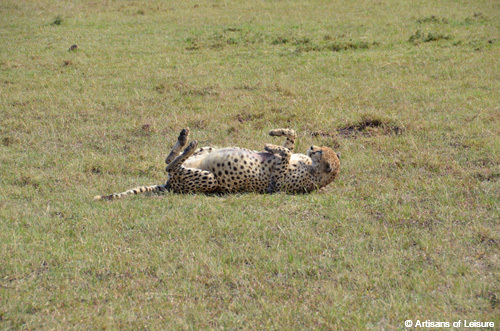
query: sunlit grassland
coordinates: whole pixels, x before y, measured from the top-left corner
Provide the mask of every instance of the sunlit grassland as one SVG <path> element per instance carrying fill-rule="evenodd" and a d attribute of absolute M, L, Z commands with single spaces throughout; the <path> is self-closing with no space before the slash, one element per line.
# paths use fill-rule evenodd
<path fill-rule="evenodd" d="M 493 1 L 205 1 L 126 1 L 84 2 L 76 1 L 3 1 L 0 5 L 0 323 L 2 329 L 128 328 L 363 329 L 402 329 L 406 319 L 442 321 L 475 320 L 500 322 L 500 6 Z M 265 143 L 281 141 L 266 135 L 271 128 L 290 127 L 298 131 L 297 151 L 303 152 L 312 144 L 330 146 L 342 154 L 340 178 L 328 187 L 310 195 L 188 195 L 136 196 L 108 203 L 92 202 L 93 195 L 126 190 L 134 186 L 161 183 L 165 180 L 163 160 L 183 127 L 189 127 L 200 145 L 239 146 L 260 150 Z"/>

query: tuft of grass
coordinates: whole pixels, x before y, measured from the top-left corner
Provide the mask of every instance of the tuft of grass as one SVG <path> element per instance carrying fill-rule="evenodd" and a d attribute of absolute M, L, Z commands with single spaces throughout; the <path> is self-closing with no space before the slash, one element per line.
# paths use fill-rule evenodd
<path fill-rule="evenodd" d="M 52 25 L 56 25 L 58 26 L 62 24 L 63 22 L 63 18 L 59 15 L 57 16 L 55 16 L 57 17 L 53 20 Z"/>
<path fill-rule="evenodd" d="M 420 24 L 431 23 L 446 24 L 449 22 L 448 19 L 444 18 L 440 18 L 434 15 L 430 15 L 432 16 L 428 16 L 417 19 L 416 22 Z"/>
<path fill-rule="evenodd" d="M 476 22 L 482 23 L 486 22 L 489 20 L 488 17 L 481 12 L 475 12 L 471 17 L 467 17 L 464 21 L 464 24 L 468 25 L 469 24 L 478 23 Z"/>
<path fill-rule="evenodd" d="M 422 43 L 424 43 L 442 40 L 447 40 L 452 39 L 450 35 L 446 35 L 441 33 L 434 32 L 430 32 L 426 33 L 421 31 L 422 30 L 417 30 L 416 32 L 409 37 L 408 42 L 412 43 L 415 45 Z"/>
<path fill-rule="evenodd" d="M 335 52 L 362 49 L 369 49 L 380 44 L 377 42 L 371 42 L 347 40 L 334 40 L 330 37 L 317 40 L 315 38 L 306 36 L 280 35 L 273 35 L 269 33 L 263 32 L 258 27 L 247 26 L 244 28 L 226 28 L 221 31 L 217 31 L 213 35 L 203 37 L 199 36 L 195 37 L 190 37 L 186 39 L 187 46 L 186 49 L 191 51 L 198 50 L 205 48 L 212 49 L 222 49 L 229 45 L 251 46 L 251 45 L 268 43 L 273 46 L 282 47 L 289 45 L 295 46 L 295 53 L 315 51 L 331 51 Z"/>

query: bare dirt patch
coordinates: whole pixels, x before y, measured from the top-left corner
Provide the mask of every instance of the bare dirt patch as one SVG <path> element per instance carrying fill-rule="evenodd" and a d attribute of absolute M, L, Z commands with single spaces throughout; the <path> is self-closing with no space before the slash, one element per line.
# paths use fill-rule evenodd
<path fill-rule="evenodd" d="M 341 136 L 349 138 L 359 136 L 366 136 L 399 135 L 405 131 L 405 128 L 394 124 L 389 121 L 376 118 L 364 117 L 363 119 L 357 122 L 340 127 L 333 131 L 313 131 L 309 134 L 314 137 L 332 137 Z"/>

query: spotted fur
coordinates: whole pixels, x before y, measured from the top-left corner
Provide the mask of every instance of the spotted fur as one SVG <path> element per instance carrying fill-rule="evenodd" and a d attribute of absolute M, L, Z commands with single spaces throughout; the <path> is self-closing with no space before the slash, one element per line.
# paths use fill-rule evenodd
<path fill-rule="evenodd" d="M 109 200 L 119 198 L 129 194 L 135 194 L 143 192 L 161 192 L 166 190 L 180 193 L 241 192 L 248 192 L 271 193 L 282 191 L 292 193 L 307 193 L 325 186 L 332 182 L 338 174 L 340 169 L 340 162 L 336 153 L 328 147 L 311 146 L 306 155 L 293 153 L 296 134 L 294 130 L 288 129 L 277 129 L 270 132 L 270 136 L 285 136 L 286 140 L 283 146 L 267 144 L 264 151 L 260 152 L 237 147 L 225 148 L 203 147 L 197 149 L 197 142 L 193 141 L 188 145 L 189 128 L 182 130 L 176 143 L 166 159 L 168 178 L 166 184 L 135 188 L 121 193 L 94 197 L 98 200 L 105 199 Z"/>

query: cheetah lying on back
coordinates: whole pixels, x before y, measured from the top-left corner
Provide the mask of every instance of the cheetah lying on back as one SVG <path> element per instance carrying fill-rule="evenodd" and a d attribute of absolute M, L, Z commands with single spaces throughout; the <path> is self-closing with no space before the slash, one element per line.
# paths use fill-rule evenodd
<path fill-rule="evenodd" d="M 340 162 L 336 153 L 328 147 L 311 146 L 306 154 L 293 154 L 296 132 L 290 129 L 278 129 L 270 131 L 270 136 L 285 136 L 286 140 L 283 146 L 266 144 L 264 153 L 236 147 L 228 148 L 217 148 L 209 147 L 197 148 L 197 142 L 193 141 L 188 145 L 189 128 L 182 130 L 175 145 L 166 159 L 168 178 L 166 184 L 140 187 L 119 193 L 103 196 L 95 196 L 96 200 L 106 199 L 110 200 L 122 197 L 129 194 L 136 194 L 142 192 L 154 192 L 171 191 L 180 193 L 243 192 L 273 193 L 273 192 L 306 193 L 326 186 L 334 180 L 340 171 Z"/>

